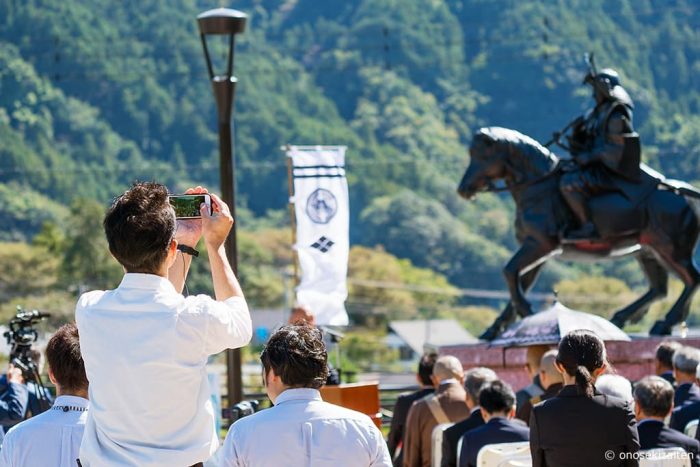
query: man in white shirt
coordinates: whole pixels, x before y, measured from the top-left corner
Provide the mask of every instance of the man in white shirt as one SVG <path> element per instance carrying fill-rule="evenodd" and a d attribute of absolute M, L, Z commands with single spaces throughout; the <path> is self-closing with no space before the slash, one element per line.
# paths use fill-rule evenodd
<path fill-rule="evenodd" d="M 386 444 L 381 433 L 369 416 L 322 401 L 318 388 L 323 385 L 327 377 L 327 352 L 319 330 L 307 324 L 284 326 L 272 335 L 261 355 L 263 378 L 269 398 L 275 406 L 241 419 L 233 424 L 218 456 L 222 466 L 286 467 L 305 466 L 325 466 L 342 467 L 377 466 L 388 467 L 392 465 Z"/>
<path fill-rule="evenodd" d="M 88 410 L 88 383 L 81 354 L 77 327 L 73 324 L 68 324 L 61 327 L 49 340 L 46 351 L 49 377 L 56 387 L 57 397 L 52 408 L 15 426 L 6 434 L 0 455 L 0 467 L 43 467 L 47 466 L 72 467 L 76 466 Z"/>
<path fill-rule="evenodd" d="M 165 187 L 153 182 L 137 184 L 115 200 L 105 217 L 103 224 L 111 253 L 127 272 L 117 290 L 93 291 L 81 295 L 76 308 L 76 316 L 90 389 L 91 407 L 80 452 L 82 467 L 125 466 L 192 466 L 207 460 L 219 446 L 206 371 L 207 358 L 226 349 L 246 346 L 252 335 L 250 315 L 239 284 L 226 258 L 224 244 L 233 222 L 227 205 L 212 193 L 212 213 L 202 204 L 201 219 L 177 221 Z M 184 297 L 180 294 L 199 235 L 203 235 L 209 258 L 216 299 L 203 295 Z M 186 193 L 207 193 L 200 186 Z"/>

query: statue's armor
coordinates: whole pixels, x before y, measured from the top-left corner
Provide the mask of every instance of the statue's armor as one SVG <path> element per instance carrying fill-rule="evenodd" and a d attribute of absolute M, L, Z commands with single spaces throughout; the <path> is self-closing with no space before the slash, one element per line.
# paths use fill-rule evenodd
<path fill-rule="evenodd" d="M 616 73 L 612 70 L 605 70 L 600 74 L 587 78 L 587 82 L 593 85 L 595 94 L 603 97 L 596 107 L 587 112 L 581 121 L 574 126 L 568 140 L 572 158 L 576 163 L 575 167 L 563 174 L 560 183 L 560 190 L 581 225 L 590 224 L 590 216 L 587 205 L 587 199 L 598 194 L 616 190 L 619 177 L 635 182 L 640 179 L 640 160 L 639 139 L 633 128 L 633 104 L 627 93 L 619 84 Z M 591 226 L 583 231 L 591 234 L 592 230 Z M 574 236 L 586 237 L 586 234 Z"/>
<path fill-rule="evenodd" d="M 625 157 L 631 154 L 625 152 L 625 139 L 635 137 L 632 121 L 632 107 L 618 101 L 605 101 L 587 113 L 583 121 L 573 129 L 572 134 L 569 140 L 572 157 L 584 170 L 598 162 L 614 173 L 630 180 L 637 180 L 639 176 L 639 161 L 638 156 L 632 164 L 626 163 Z"/>

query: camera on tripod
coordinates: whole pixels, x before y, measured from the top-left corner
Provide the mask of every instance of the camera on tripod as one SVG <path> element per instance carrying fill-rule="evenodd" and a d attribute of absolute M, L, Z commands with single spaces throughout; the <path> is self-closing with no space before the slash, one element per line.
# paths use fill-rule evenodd
<path fill-rule="evenodd" d="M 37 310 L 27 311 L 18 306 L 16 315 L 8 323 L 8 330 L 4 334 L 7 344 L 11 346 L 9 357 L 10 363 L 21 370 L 24 378 L 27 383 L 33 383 L 36 387 L 36 393 L 41 411 L 47 410 L 51 404 L 48 392 L 41 378 L 39 369 L 32 355 L 32 344 L 37 341 L 39 336 L 35 326 L 40 321 L 50 316 L 50 314 L 41 312 Z"/>

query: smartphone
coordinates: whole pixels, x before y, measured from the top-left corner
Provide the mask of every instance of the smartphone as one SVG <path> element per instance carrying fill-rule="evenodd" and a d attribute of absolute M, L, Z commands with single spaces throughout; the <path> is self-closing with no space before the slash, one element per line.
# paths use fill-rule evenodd
<path fill-rule="evenodd" d="M 206 204 L 209 214 L 211 214 L 211 197 L 207 194 L 194 194 L 190 195 L 170 195 L 169 200 L 174 209 L 176 214 L 176 218 L 180 219 L 197 218 L 201 218 L 200 207 L 202 203 Z"/>

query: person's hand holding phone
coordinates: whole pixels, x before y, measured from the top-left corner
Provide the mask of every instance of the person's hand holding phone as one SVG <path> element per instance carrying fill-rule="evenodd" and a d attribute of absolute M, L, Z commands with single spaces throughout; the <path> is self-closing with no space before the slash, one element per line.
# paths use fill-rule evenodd
<path fill-rule="evenodd" d="M 194 218 L 190 219 L 177 219 L 177 229 L 175 238 L 179 244 L 195 248 L 202 235 L 202 220 L 199 218 Z M 200 186 L 187 189 L 184 194 L 188 195 L 203 194 L 208 194 L 208 190 Z"/>
<path fill-rule="evenodd" d="M 211 215 L 204 203 L 200 206 L 202 230 L 204 238 L 208 248 L 217 249 L 223 245 L 232 227 L 234 220 L 227 205 L 216 195 L 210 193 L 211 201 Z"/>

